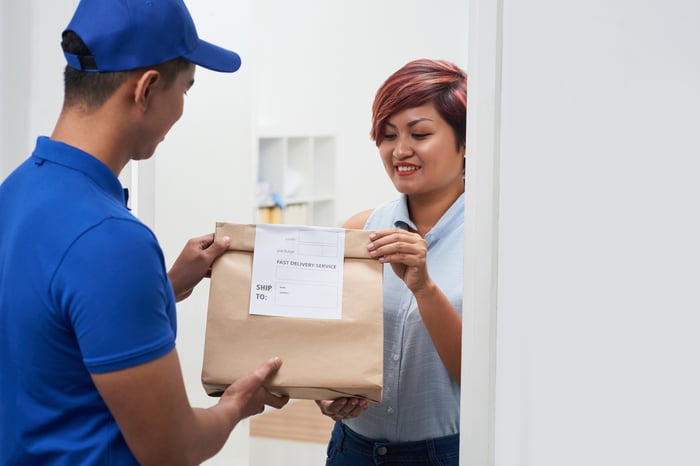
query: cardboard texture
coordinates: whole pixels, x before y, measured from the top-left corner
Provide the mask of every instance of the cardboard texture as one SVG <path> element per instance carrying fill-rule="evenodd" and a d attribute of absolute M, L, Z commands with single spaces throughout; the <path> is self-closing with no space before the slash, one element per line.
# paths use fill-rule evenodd
<path fill-rule="evenodd" d="M 252 224 L 217 223 L 215 237 L 229 236 L 232 241 L 228 251 L 215 261 L 212 270 L 205 339 L 202 383 L 209 396 L 220 396 L 229 384 L 250 372 L 270 357 L 279 356 L 283 363 L 279 372 L 265 384 L 271 392 L 299 399 L 333 399 L 346 396 L 363 397 L 373 401 L 381 401 L 383 382 L 383 339 L 382 264 L 369 256 L 367 249 L 370 231 L 346 229 L 343 277 L 342 320 L 332 320 L 249 315 L 250 290 L 256 227 Z"/>

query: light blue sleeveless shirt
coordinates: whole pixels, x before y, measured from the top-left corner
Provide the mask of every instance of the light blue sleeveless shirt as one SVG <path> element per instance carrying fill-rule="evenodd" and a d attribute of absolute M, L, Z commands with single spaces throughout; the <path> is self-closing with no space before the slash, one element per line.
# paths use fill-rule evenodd
<path fill-rule="evenodd" d="M 460 387 L 449 375 L 439 356 L 423 323 L 413 295 L 403 281 L 395 275 L 390 264 L 384 264 L 384 383 L 383 398 L 380 403 L 372 403 L 358 418 L 342 421 L 356 433 L 375 440 L 401 441 L 423 440 L 459 433 L 460 403 Z M 463 193 L 425 236 L 428 246 L 427 258 L 429 274 L 461 316 L 462 310 L 463 278 L 464 195 Z M 387 228 L 417 229 L 409 218 L 406 195 L 378 206 L 366 222 L 365 230 L 377 230 Z"/>

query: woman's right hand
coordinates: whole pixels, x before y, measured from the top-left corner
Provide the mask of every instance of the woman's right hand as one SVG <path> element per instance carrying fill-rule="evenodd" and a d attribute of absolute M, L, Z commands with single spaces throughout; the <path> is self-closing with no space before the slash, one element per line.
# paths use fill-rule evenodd
<path fill-rule="evenodd" d="M 369 402 L 367 399 L 354 397 L 346 397 L 333 400 L 316 400 L 316 403 L 319 407 L 322 413 L 336 421 L 346 419 L 355 418 L 368 408 Z"/>

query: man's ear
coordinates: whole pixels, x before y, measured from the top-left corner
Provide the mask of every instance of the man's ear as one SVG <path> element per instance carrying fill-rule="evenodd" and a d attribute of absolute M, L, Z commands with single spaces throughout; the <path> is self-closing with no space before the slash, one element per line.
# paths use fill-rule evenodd
<path fill-rule="evenodd" d="M 159 72 L 152 69 L 150 69 L 139 75 L 134 91 L 134 101 L 138 104 L 145 110 L 150 105 L 150 101 L 154 86 L 162 79 Z"/>

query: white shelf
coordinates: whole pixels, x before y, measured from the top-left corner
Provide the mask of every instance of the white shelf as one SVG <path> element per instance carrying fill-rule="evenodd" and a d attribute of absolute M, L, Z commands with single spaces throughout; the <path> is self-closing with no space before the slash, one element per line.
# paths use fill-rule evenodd
<path fill-rule="evenodd" d="M 275 204 L 273 193 L 280 199 L 285 206 L 281 213 L 282 223 L 324 226 L 335 226 L 335 138 L 331 136 L 265 136 L 258 138 L 258 180 L 262 193 L 259 197 L 258 207 L 268 207 Z M 258 215 L 258 221 L 267 221 L 271 216 Z M 272 217 L 279 219 L 279 215 Z"/>

